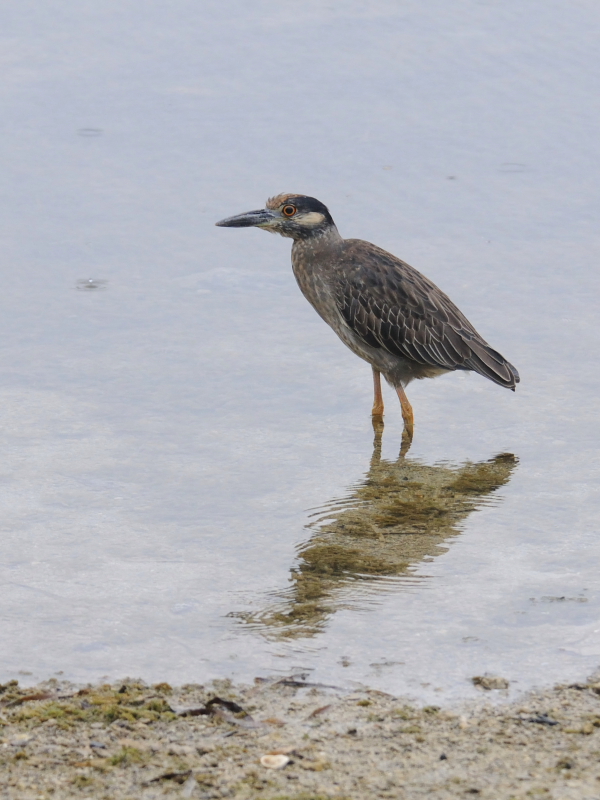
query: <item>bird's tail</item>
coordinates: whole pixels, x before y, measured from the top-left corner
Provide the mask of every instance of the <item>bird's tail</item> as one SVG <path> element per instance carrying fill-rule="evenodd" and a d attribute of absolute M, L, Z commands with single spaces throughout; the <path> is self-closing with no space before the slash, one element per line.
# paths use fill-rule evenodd
<path fill-rule="evenodd" d="M 498 384 L 514 391 L 516 386 L 520 379 L 517 369 L 499 353 L 493 349 L 485 341 L 473 339 L 467 342 L 472 354 L 464 362 L 465 367 L 476 372 Z"/>

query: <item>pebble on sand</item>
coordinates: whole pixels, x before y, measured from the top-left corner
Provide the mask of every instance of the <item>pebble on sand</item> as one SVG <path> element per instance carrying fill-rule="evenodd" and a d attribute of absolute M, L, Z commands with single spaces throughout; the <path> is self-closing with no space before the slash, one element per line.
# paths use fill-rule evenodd
<path fill-rule="evenodd" d="M 506 679 L 498 676 L 488 675 L 476 676 L 471 679 L 475 686 L 485 690 L 503 690 L 508 689 L 510 682 Z"/>

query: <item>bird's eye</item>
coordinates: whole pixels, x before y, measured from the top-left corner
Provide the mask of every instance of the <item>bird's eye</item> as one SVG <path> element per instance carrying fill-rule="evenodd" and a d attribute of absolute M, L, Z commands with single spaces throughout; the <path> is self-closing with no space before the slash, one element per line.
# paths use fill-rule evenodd
<path fill-rule="evenodd" d="M 282 209 L 282 211 L 283 215 L 287 217 L 291 217 L 295 215 L 297 210 L 294 205 L 285 205 Z"/>

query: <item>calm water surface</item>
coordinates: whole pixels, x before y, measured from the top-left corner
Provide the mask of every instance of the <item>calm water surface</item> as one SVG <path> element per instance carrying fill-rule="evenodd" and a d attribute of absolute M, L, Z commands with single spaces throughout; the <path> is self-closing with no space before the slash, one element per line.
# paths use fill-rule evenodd
<path fill-rule="evenodd" d="M 511 692 L 557 680 L 579 680 L 600 664 L 598 333 L 599 108 L 596 99 L 600 10 L 593 2 L 389 2 L 286 5 L 202 2 L 155 3 L 107 2 L 99 5 L 26 1 L 1 8 L 3 186 L 0 191 L 2 260 L 1 412 L 0 679 L 38 680 L 59 672 L 78 681 L 128 675 L 178 682 L 306 671 L 313 679 L 344 686 L 357 682 L 430 701 L 476 696 L 469 678 L 489 671 L 511 679 Z M 373 447 L 370 368 L 346 350 L 300 295 L 289 267 L 290 243 L 255 230 L 217 230 L 215 220 L 254 208 L 281 190 L 311 193 L 328 204 L 342 234 L 368 239 L 406 259 L 445 289 L 487 339 L 519 368 L 523 380 L 515 395 L 475 375 L 455 374 L 409 387 L 416 418 L 416 438 L 407 458 L 398 460 L 402 415 L 388 389 L 384 438 Z"/>

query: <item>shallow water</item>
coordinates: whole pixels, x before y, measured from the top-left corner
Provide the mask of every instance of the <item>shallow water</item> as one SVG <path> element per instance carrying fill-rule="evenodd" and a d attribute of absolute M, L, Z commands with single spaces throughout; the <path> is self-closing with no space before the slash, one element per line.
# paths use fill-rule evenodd
<path fill-rule="evenodd" d="M 25 3 L 1 11 L 3 130 L 1 350 L 2 534 L 0 548 L 2 653 L 0 679 L 40 680 L 60 671 L 76 681 L 128 674 L 176 682 L 306 671 L 316 680 L 346 686 L 355 681 L 428 700 L 475 696 L 470 677 L 487 672 L 507 676 L 514 691 L 554 680 L 578 680 L 600 664 L 598 440 L 598 176 L 596 91 L 600 10 L 590 2 L 390 2 L 287 5 L 183 2 L 135 4 Z M 345 349 L 300 296 L 289 267 L 289 242 L 257 231 L 215 229 L 215 220 L 254 208 L 279 191 L 306 191 L 327 203 L 343 235 L 366 238 L 405 258 L 445 289 L 482 334 L 521 370 L 522 382 L 514 395 L 474 375 L 451 375 L 408 388 L 416 416 L 416 438 L 406 461 L 397 463 L 402 417 L 389 390 L 382 452 L 373 451 L 370 368 Z"/>

